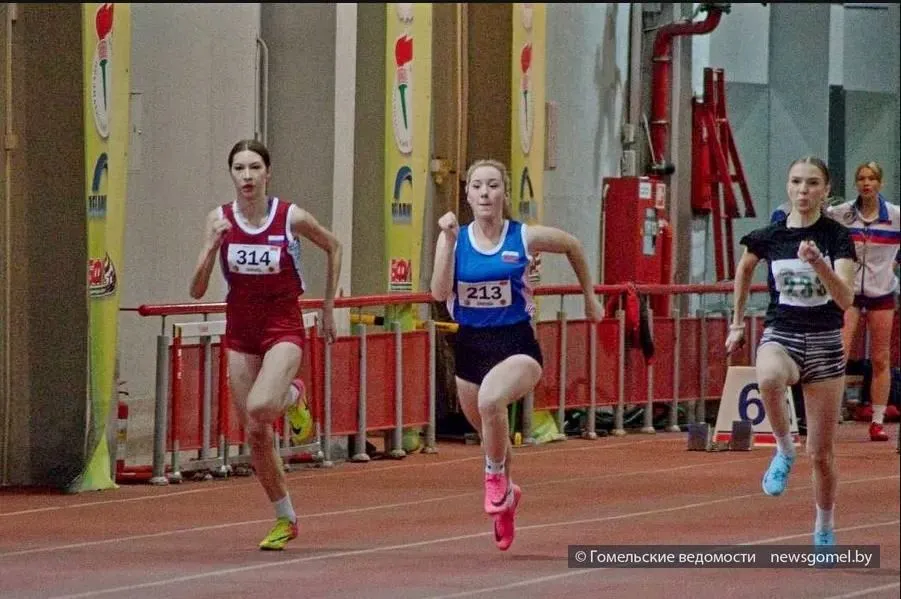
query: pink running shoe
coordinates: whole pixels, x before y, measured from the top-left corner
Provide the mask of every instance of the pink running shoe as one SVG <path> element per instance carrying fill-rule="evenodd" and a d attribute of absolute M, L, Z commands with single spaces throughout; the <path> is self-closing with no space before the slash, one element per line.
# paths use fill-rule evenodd
<path fill-rule="evenodd" d="M 486 474 L 485 479 L 485 493 L 484 506 L 485 512 L 490 515 L 494 515 L 507 510 L 512 505 L 513 495 L 505 474 Z"/>
<path fill-rule="evenodd" d="M 501 551 L 505 551 L 512 545 L 515 534 L 515 513 L 521 498 L 521 488 L 517 485 L 513 483 L 512 488 L 513 501 L 511 507 L 507 510 L 498 514 L 494 518 L 494 532 L 496 545 Z"/>

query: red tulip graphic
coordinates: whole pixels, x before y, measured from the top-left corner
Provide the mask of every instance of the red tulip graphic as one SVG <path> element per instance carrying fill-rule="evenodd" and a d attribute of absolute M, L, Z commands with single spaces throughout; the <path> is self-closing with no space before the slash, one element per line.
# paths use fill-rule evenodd
<path fill-rule="evenodd" d="M 522 49 L 520 59 L 520 63 L 521 69 L 524 74 L 529 70 L 531 64 L 532 54 L 532 48 L 531 43 L 527 43 Z"/>
<path fill-rule="evenodd" d="M 522 74 L 522 91 L 524 98 L 524 104 L 526 113 L 528 110 L 528 73 L 530 68 L 532 57 L 532 47 L 531 43 L 527 43 L 522 47 L 520 58 L 520 63 Z M 526 114 L 526 118 L 528 118 L 528 114 Z"/>
<path fill-rule="evenodd" d="M 95 26 L 99 40 L 103 40 L 111 31 L 113 26 L 113 15 L 114 7 L 112 3 L 105 3 L 98 8 L 95 17 Z"/>
<path fill-rule="evenodd" d="M 413 60 L 413 38 L 407 35 L 403 35 L 397 39 L 395 46 L 395 58 L 397 66 L 404 66 Z"/>
<path fill-rule="evenodd" d="M 114 8 L 112 3 L 104 3 L 98 9 L 95 16 L 95 27 L 99 40 L 103 41 L 111 33 L 113 26 L 113 14 Z M 104 44 L 100 44 L 104 47 L 101 48 L 99 66 L 100 64 L 103 81 L 103 90 L 104 106 L 106 109 L 107 87 L 106 67 L 108 60 L 108 50 Z"/>
<path fill-rule="evenodd" d="M 408 86 L 406 77 L 403 68 L 413 60 L 413 38 L 405 34 L 397 39 L 395 46 L 395 59 L 399 74 L 400 73 L 398 87 L 400 92 L 402 113 L 404 121 L 404 127 L 409 128 L 405 94 Z"/>

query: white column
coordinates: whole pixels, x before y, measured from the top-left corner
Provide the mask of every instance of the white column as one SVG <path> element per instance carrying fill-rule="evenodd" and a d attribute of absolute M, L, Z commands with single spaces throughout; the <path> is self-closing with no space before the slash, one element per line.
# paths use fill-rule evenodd
<path fill-rule="evenodd" d="M 349 296 L 351 291 L 352 224 L 353 220 L 355 95 L 356 85 L 357 9 L 356 3 L 337 3 L 336 8 L 334 129 L 334 159 L 332 215 L 332 230 L 343 246 L 343 263 L 338 285 L 338 294 Z M 349 310 L 338 310 L 335 315 L 339 334 L 349 334 Z"/>

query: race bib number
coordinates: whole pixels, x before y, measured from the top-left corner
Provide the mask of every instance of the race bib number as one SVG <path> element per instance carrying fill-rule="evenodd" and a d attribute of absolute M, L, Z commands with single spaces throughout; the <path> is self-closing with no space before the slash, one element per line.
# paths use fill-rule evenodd
<path fill-rule="evenodd" d="M 241 244 L 230 244 L 228 248 L 228 265 L 230 272 L 241 274 L 261 275 L 274 274 L 280 272 L 280 247 L 271 245 Z"/>
<path fill-rule="evenodd" d="M 811 266 L 797 259 L 775 260 L 772 269 L 777 291 L 779 292 L 779 304 L 803 307 L 819 306 L 828 303 L 831 299 L 827 289 Z"/>
<path fill-rule="evenodd" d="M 488 281 L 476 283 L 458 281 L 458 296 L 460 305 L 469 308 L 490 308 L 505 307 L 511 305 L 511 287 L 509 279 L 499 281 Z"/>

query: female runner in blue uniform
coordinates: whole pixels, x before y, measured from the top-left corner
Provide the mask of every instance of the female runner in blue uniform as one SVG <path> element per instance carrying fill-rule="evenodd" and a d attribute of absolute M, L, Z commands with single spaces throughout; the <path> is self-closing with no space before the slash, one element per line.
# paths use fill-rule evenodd
<path fill-rule="evenodd" d="M 514 537 L 514 516 L 522 492 L 510 477 L 511 448 L 507 406 L 533 390 L 542 374 L 542 355 L 530 321 L 535 311 L 527 272 L 534 255 L 539 252 L 559 253 L 567 256 L 584 293 L 586 317 L 595 322 L 602 318 L 602 307 L 594 295 L 592 279 L 581 244 L 575 237 L 559 229 L 521 223 L 507 217 L 510 185 L 506 167 L 497 161 L 481 160 L 474 163 L 467 172 L 467 200 L 475 217 L 471 223 L 460 226 L 454 213 L 448 212 L 439 219 L 440 234 L 437 240 L 431 290 L 434 299 L 447 303 L 450 314 L 459 325 L 455 343 L 456 383 L 460 404 L 470 424 L 480 433 L 486 457 L 484 509 L 494 520 L 495 542 L 501 550 L 509 549 Z"/>

